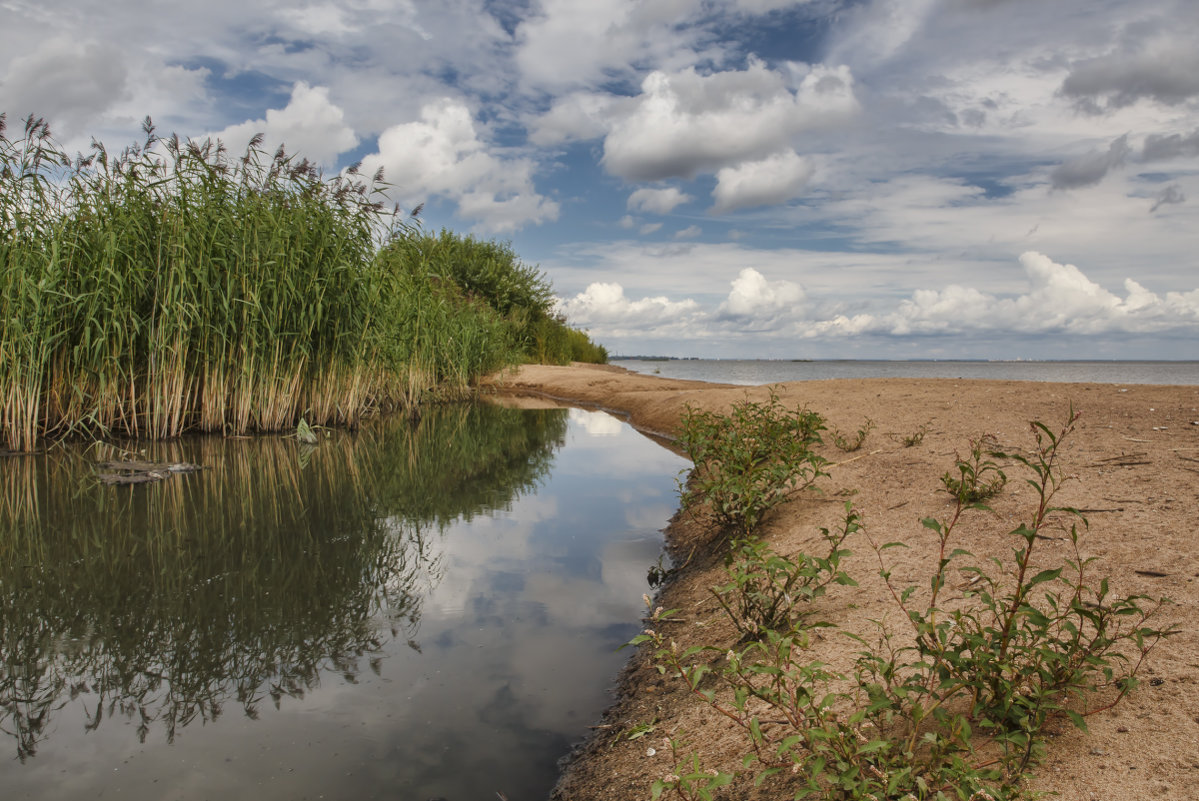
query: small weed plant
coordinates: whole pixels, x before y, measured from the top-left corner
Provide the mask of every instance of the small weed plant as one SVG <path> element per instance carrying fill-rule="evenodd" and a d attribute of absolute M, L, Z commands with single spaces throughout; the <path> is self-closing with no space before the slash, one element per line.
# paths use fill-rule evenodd
<path fill-rule="evenodd" d="M 887 434 L 892 440 L 900 443 L 906 448 L 913 447 L 922 443 L 924 438 L 928 431 L 928 424 L 923 424 L 913 432 L 909 434 Z"/>
<path fill-rule="evenodd" d="M 957 458 L 955 466 L 956 474 L 948 471 L 940 478 L 946 490 L 963 504 L 973 504 L 981 502 L 998 495 L 1007 482 L 1006 474 L 993 459 L 1006 456 L 997 450 L 997 440 L 991 435 L 983 435 L 970 441 L 970 455 L 965 459 Z"/>
<path fill-rule="evenodd" d="M 854 435 L 846 435 L 834 428 L 831 433 L 833 444 L 843 452 L 854 452 L 861 449 L 875 424 L 870 418 L 866 418 L 863 424 L 858 429 Z"/>
<path fill-rule="evenodd" d="M 721 530 L 736 537 L 745 537 L 755 530 L 767 512 L 792 494 L 809 486 L 824 473 L 822 467 L 826 461 L 811 449 L 821 442 L 820 432 L 825 428 L 822 416 L 803 408 L 787 409 L 773 391 L 766 402 L 746 401 L 734 404 L 728 415 L 689 408 L 683 416 L 678 442 L 694 466 L 680 492 L 683 509 L 705 507 Z"/>
<path fill-rule="evenodd" d="M 1058 466 L 1061 442 L 1075 430 L 1074 413 L 1058 432 L 1038 422 L 1031 424 L 1036 445 L 1025 454 L 991 454 L 1019 464 L 1037 498 L 1027 520 L 1009 533 L 1013 543 L 1009 557 L 978 561 L 954 544 L 964 514 L 985 507 L 960 492 L 948 519 L 922 521 L 937 537 L 938 557 L 926 590 L 894 584 L 885 553 L 901 543 L 871 544 L 879 559 L 879 574 L 911 630 L 905 638 L 880 623 L 873 641 L 842 631 L 863 647 L 849 669 L 839 671 L 815 656 L 812 646 L 817 630 L 835 628 L 815 615 L 772 615 L 775 596 L 792 597 L 773 588 L 778 577 L 801 576 L 794 585 L 814 599 L 833 580 L 851 583 L 839 566 L 843 540 L 861 526 L 851 506 L 841 531 L 824 537 L 831 546 L 830 558 L 795 557 L 791 568 L 772 564 L 768 550 L 740 545 L 730 561 L 731 584 L 717 590 L 723 608 L 744 635 L 748 613 L 760 617 L 752 638 L 730 649 L 703 645 L 681 649 L 666 631 L 677 611 L 656 609 L 646 630 L 631 642 L 651 645 L 659 672 L 681 679 L 689 690 L 743 732 L 746 748 L 737 772 L 704 770 L 698 755 L 675 755 L 676 770 L 653 784 L 653 798 L 707 799 L 740 771 L 752 774 L 756 783 L 785 780 L 796 797 L 830 801 L 911 799 L 1010 800 L 1029 798 L 1024 780 L 1043 752 L 1049 720 L 1066 718 L 1085 732 L 1087 716 L 1116 705 L 1136 684 L 1136 674 L 1155 645 L 1177 629 L 1156 626 L 1154 618 L 1167 600 L 1138 595 L 1114 597 L 1106 580 L 1091 577 L 1092 560 L 1080 555 L 1079 531 L 1086 521 L 1074 510 L 1053 505 L 1063 477 Z M 980 472 L 993 482 L 980 439 L 957 468 L 964 481 Z M 1071 555 L 1055 564 L 1037 549 L 1053 532 L 1065 532 Z M 755 580 L 741 577 L 754 569 L 766 574 Z"/>

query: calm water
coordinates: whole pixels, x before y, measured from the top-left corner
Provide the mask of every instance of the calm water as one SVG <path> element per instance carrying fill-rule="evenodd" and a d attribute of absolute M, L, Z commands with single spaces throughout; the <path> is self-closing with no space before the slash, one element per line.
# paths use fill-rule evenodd
<path fill-rule="evenodd" d="M 531 411 L 465 406 L 431 411 L 417 424 L 395 420 L 307 447 L 282 438 L 243 440 L 200 439 L 152 448 L 150 458 L 201 462 L 211 469 L 148 486 L 108 487 L 97 484 L 83 454 L 66 452 L 0 461 L 0 748 L 0 783 L 4 798 L 206 799 L 496 799 L 498 790 L 514 801 L 545 798 L 557 775 L 556 762 L 599 716 L 625 654 L 614 650 L 636 633 L 647 569 L 660 556 L 662 528 L 675 507 L 674 478 L 684 462 L 608 415 L 571 410 Z"/>
<path fill-rule="evenodd" d="M 1135 384 L 1199 385 L 1199 361 L 1120 362 L 1112 361 L 1068 361 L 1034 362 L 820 360 L 807 362 L 763 360 L 657 360 L 615 359 L 612 363 L 633 371 L 673 378 L 750 385 L 789 381 L 853 378 L 947 378 Z"/>

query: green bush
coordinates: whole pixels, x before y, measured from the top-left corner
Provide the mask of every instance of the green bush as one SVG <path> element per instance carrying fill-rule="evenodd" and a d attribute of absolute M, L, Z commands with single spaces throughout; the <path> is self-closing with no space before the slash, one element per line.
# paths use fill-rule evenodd
<path fill-rule="evenodd" d="M 683 507 L 691 510 L 702 504 L 721 529 L 738 537 L 745 537 L 756 529 L 765 513 L 794 493 L 808 486 L 825 473 L 820 469 L 827 461 L 812 451 L 813 446 L 820 443 L 824 422 L 820 415 L 804 408 L 786 409 L 772 390 L 766 402 L 745 401 L 733 404 L 728 415 L 688 408 L 684 414 L 677 442 L 695 465 L 680 492 Z"/>
<path fill-rule="evenodd" d="M 787 631 L 799 622 L 804 613 L 800 608 L 823 595 L 828 584 L 857 585 L 840 567 L 840 560 L 851 553 L 841 547 L 847 537 L 859 529 L 859 516 L 847 501 L 845 522 L 839 530 L 820 529 L 827 550 L 825 556 L 813 556 L 801 552 L 789 558 L 777 554 L 760 539 L 743 539 L 735 541 L 728 560 L 729 583 L 710 590 L 744 639 L 759 639 L 769 630 Z"/>
<path fill-rule="evenodd" d="M 571 361 L 607 362 L 607 351 L 592 342 L 586 333 L 570 328 L 564 318 L 553 312 L 554 298 L 550 281 L 537 267 L 523 264 L 509 243 L 466 236 L 443 229 L 438 235 L 422 234 L 407 237 L 402 244 L 410 259 L 421 264 L 423 270 L 440 282 L 458 287 L 466 298 L 481 302 L 497 312 L 509 325 L 511 342 L 523 358 L 541 363 L 565 364 Z"/>

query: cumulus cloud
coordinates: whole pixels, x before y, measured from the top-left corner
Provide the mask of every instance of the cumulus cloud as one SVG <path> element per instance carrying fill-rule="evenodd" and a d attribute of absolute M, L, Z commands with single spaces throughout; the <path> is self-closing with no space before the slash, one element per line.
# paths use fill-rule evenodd
<path fill-rule="evenodd" d="M 626 330 L 642 330 L 686 322 L 696 314 L 700 305 L 694 300 L 673 301 L 663 296 L 647 297 L 637 300 L 632 300 L 625 296 L 623 286 L 618 283 L 595 282 L 589 285 L 584 292 L 558 302 L 558 310 L 566 315 L 573 325 L 611 332 Z"/>
<path fill-rule="evenodd" d="M 1154 196 L 1154 202 L 1150 209 L 1150 213 L 1155 213 L 1162 205 L 1179 204 L 1186 202 L 1186 196 L 1177 184 L 1173 184 L 1164 188 Z"/>
<path fill-rule="evenodd" d="M 1057 263 L 1044 254 L 1029 250 L 1019 257 L 1028 279 L 1027 291 L 1015 297 L 996 297 L 969 287 L 950 286 L 942 290 L 918 290 L 892 314 L 878 317 L 873 327 L 894 334 L 952 332 L 980 330 L 1038 333 L 1057 331 L 1078 334 L 1092 334 L 1116 332 L 1154 332 L 1193 325 L 1199 318 L 1199 291 L 1185 294 L 1171 291 L 1164 300 L 1132 279 L 1125 279 L 1123 298 L 1095 283 L 1074 265 Z"/>
<path fill-rule="evenodd" d="M 629 114 L 615 123 L 604 141 L 603 165 L 610 173 L 631 180 L 660 180 L 673 177 L 691 178 L 698 174 L 761 159 L 784 150 L 799 133 L 816 128 L 843 124 L 859 109 L 849 68 L 816 65 L 807 69 L 795 90 L 789 87 L 787 76 L 754 59 L 745 70 L 701 74 L 692 68 L 672 73 L 656 71 L 647 76 Z"/>
<path fill-rule="evenodd" d="M 688 202 L 693 198 L 678 189 L 673 187 L 662 189 L 641 188 L 635 191 L 630 195 L 627 201 L 627 208 L 631 210 L 648 212 L 658 214 L 668 214 L 681 204 Z"/>
<path fill-rule="evenodd" d="M 293 87 L 289 102 L 284 109 L 268 109 L 264 119 L 249 121 L 229 127 L 214 135 L 236 151 L 258 133 L 264 134 L 264 148 L 271 151 L 281 145 L 286 145 L 287 151 L 321 164 L 332 165 L 340 154 L 358 145 L 359 139 L 345 121 L 343 110 L 330 101 L 328 87 L 310 87 L 306 82 L 297 82 Z"/>
<path fill-rule="evenodd" d="M 745 208 L 783 203 L 799 195 L 808 184 L 814 172 L 811 163 L 793 151 L 789 150 L 758 161 L 746 162 L 735 166 L 722 168 L 716 173 L 717 183 L 712 192 L 715 202 L 712 209 L 713 213 L 723 213 Z"/>
<path fill-rule="evenodd" d="M 610 115 L 623 104 L 624 99 L 612 95 L 592 92 L 574 92 L 556 99 L 548 111 L 535 119 L 530 125 L 529 139 L 534 144 L 550 146 L 572 141 L 593 139 L 602 136 L 608 129 Z"/>
<path fill-rule="evenodd" d="M 844 297 L 809 290 L 794 280 L 770 280 L 754 267 L 742 267 L 722 298 L 671 300 L 663 296 L 630 300 L 619 283 L 592 283 L 585 292 L 560 303 L 559 309 L 600 337 L 632 338 L 638 341 L 717 342 L 734 347 L 737 336 L 751 337 L 759 353 L 769 351 L 776 344 L 797 340 L 839 342 L 875 337 L 992 337 L 1055 334 L 1072 335 L 1153 334 L 1199 330 L 1199 290 L 1156 293 L 1132 278 L 1123 280 L 1120 293 L 1105 288 L 1073 264 L 1059 263 L 1038 251 L 1027 251 L 1019 257 L 1025 284 L 1014 293 L 994 293 L 972 286 L 953 284 L 940 288 L 919 288 L 894 303 L 876 301 L 866 304 L 852 294 Z"/>
<path fill-rule="evenodd" d="M 692 225 L 677 231 L 674 235 L 674 239 L 689 239 L 701 236 L 702 230 L 698 225 Z"/>
<path fill-rule="evenodd" d="M 1074 189 L 1098 184 L 1113 168 L 1123 165 L 1130 149 L 1127 140 L 1127 134 L 1114 140 L 1106 151 L 1094 151 L 1067 161 L 1061 164 L 1050 173 L 1051 186 L 1055 189 Z"/>
<path fill-rule="evenodd" d="M 379 151 L 363 160 L 364 173 L 371 174 L 380 166 L 384 168 L 386 180 L 412 205 L 423 202 L 430 196 L 439 196 L 455 200 L 462 215 L 480 221 L 482 227 L 491 232 L 512 231 L 524 225 L 557 219 L 559 204 L 538 194 L 532 184 L 533 162 L 522 158 L 503 158 L 492 153 L 477 131 L 471 112 L 464 103 L 449 97 L 428 103 L 422 108 L 420 120 L 391 126 L 378 139 Z"/>
<path fill-rule="evenodd" d="M 1074 99 L 1081 110 L 1100 113 L 1129 106 L 1141 100 L 1151 100 L 1168 105 L 1178 105 L 1199 96 L 1199 52 L 1190 36 L 1175 37 L 1156 37 L 1142 43 L 1135 50 L 1123 46 L 1106 55 L 1083 60 L 1073 64 L 1061 87 L 1062 95 Z"/>
<path fill-rule="evenodd" d="M 32 115 L 47 119 L 60 134 L 73 135 L 81 132 L 97 116 L 108 109 L 126 94 L 128 77 L 121 49 L 114 45 L 57 36 L 42 43 L 32 53 L 14 58 L 0 83 L 0 109 L 7 111 L 10 121 Z"/>
<path fill-rule="evenodd" d="M 794 313 L 805 298 L 804 289 L 798 284 L 787 280 L 769 281 L 754 268 L 746 268 L 741 270 L 737 278 L 733 280 L 728 298 L 717 308 L 717 317 L 722 319 L 769 320 Z"/>

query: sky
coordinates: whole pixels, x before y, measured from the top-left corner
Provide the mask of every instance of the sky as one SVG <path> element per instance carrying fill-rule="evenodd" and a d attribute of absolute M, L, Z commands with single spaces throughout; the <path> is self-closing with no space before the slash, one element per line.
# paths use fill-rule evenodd
<path fill-rule="evenodd" d="M 147 114 L 162 133 L 219 138 L 238 153 L 255 133 L 319 164 L 330 177 L 359 161 L 369 174 L 382 166 L 391 199 L 409 211 L 422 203 L 421 226 L 504 240 L 552 282 L 561 312 L 617 355 L 783 358 L 1198 359 L 1199 350 L 1199 4 L 1193 0 L 333 0 L 306 3 L 269 0 L 0 0 L 0 105 L 14 134 L 27 114 L 44 117 L 68 152 L 86 152 L 93 137 L 115 150 L 138 140 Z"/>

